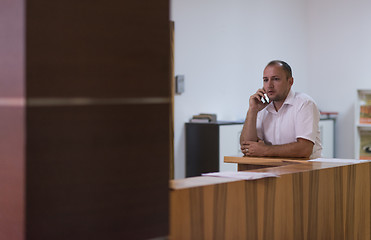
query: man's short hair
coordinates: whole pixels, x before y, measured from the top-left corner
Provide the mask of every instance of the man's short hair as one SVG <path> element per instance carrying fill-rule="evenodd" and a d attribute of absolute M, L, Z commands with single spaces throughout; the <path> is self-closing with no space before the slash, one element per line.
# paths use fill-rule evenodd
<path fill-rule="evenodd" d="M 291 78 L 292 76 L 292 71 L 290 66 L 286 62 L 279 60 L 274 60 L 270 62 L 267 64 L 267 68 L 269 66 L 278 65 L 282 67 L 282 68 L 285 72 L 287 76 L 287 78 Z"/>

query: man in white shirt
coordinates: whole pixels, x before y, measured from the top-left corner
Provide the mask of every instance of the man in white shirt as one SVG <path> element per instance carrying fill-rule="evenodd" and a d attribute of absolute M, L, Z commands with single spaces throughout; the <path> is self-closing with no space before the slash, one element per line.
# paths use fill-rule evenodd
<path fill-rule="evenodd" d="M 320 114 L 316 105 L 312 98 L 303 93 L 296 93 L 290 89 L 294 81 L 292 74 L 291 67 L 284 61 L 275 60 L 270 62 L 264 70 L 263 77 L 263 87 L 250 97 L 249 102 L 249 107 L 243 129 L 240 138 L 241 149 L 245 156 L 266 156 L 277 157 L 316 158 L 321 157 L 321 145 L 319 127 L 319 122 Z M 265 94 L 269 99 L 269 103 L 264 95 Z"/>

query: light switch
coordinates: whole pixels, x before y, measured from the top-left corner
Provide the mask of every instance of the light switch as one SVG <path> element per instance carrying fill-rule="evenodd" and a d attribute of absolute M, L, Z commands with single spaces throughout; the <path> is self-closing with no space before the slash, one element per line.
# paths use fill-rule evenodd
<path fill-rule="evenodd" d="M 175 92 L 178 94 L 180 94 L 184 92 L 184 75 L 177 75 L 175 79 Z"/>

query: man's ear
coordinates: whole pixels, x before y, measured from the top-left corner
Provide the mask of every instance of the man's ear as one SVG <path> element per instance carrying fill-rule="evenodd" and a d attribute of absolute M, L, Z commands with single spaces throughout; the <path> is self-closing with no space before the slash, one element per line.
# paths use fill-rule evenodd
<path fill-rule="evenodd" d="M 295 78 L 291 77 L 288 79 L 290 86 L 292 86 L 293 85 L 294 79 Z"/>

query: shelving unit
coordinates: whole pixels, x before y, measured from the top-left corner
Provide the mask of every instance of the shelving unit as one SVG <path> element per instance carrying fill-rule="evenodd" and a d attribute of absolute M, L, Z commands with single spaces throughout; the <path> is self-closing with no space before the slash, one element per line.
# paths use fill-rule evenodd
<path fill-rule="evenodd" d="M 368 145 L 371 148 L 371 89 L 357 89 L 357 98 L 355 106 L 355 139 L 354 143 L 355 159 L 367 159 L 371 160 L 371 153 L 366 153 L 365 149 Z M 368 114 L 367 111 L 370 111 Z M 362 112 L 361 110 L 362 107 Z"/>

